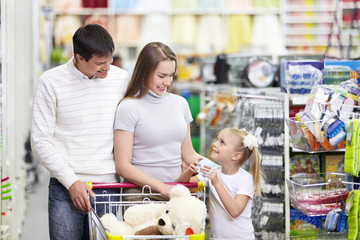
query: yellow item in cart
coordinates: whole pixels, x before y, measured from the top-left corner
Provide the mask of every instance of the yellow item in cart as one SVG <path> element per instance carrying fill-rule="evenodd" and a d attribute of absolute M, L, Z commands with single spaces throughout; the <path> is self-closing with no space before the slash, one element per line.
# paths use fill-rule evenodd
<path fill-rule="evenodd" d="M 344 171 L 354 176 L 358 176 L 359 170 L 359 145 L 359 139 L 358 134 L 360 133 L 359 128 L 359 124 L 360 120 L 358 119 L 353 119 L 349 124 L 347 132 L 346 143 L 344 159 Z"/>

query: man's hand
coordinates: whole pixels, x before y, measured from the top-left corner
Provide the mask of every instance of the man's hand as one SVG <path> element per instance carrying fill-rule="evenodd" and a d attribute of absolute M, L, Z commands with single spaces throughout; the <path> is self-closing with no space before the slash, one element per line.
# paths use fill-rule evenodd
<path fill-rule="evenodd" d="M 86 213 L 87 213 L 91 210 L 91 206 L 88 194 L 92 197 L 94 198 L 95 196 L 94 192 L 93 192 L 87 184 L 79 180 L 78 180 L 72 184 L 69 189 L 70 196 L 73 203 L 76 208 Z"/>

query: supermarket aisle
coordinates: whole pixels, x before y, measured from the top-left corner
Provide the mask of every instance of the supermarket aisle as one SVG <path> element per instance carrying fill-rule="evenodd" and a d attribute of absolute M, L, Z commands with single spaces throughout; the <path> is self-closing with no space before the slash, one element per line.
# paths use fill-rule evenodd
<path fill-rule="evenodd" d="M 22 231 L 22 235 L 21 240 L 45 240 L 49 239 L 48 232 L 48 213 L 47 209 L 48 197 L 48 188 L 49 174 L 45 169 L 38 165 L 39 183 L 34 186 L 34 190 L 32 192 L 29 196 L 28 202 L 28 206 Z"/>

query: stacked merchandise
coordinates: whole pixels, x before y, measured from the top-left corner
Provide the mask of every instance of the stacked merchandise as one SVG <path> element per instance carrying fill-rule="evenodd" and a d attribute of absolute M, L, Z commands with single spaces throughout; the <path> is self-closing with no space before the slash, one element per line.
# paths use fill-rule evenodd
<path fill-rule="evenodd" d="M 345 65 L 342 66 L 325 62 L 321 70 L 321 74 L 317 71 L 316 72 L 319 76 L 316 84 L 310 90 L 304 111 L 296 114 L 295 117 L 288 119 L 291 140 L 293 147 L 309 152 L 326 151 L 345 148 L 345 138 L 349 122 L 357 108 L 358 96 L 360 93 L 360 89 L 357 84 L 356 79 L 357 73 L 348 66 L 346 66 L 347 62 L 340 62 Z M 302 81 L 296 82 L 300 85 Z M 291 68 L 289 67 L 289 73 Z M 299 72 L 304 75 L 301 71 Z"/>
<path fill-rule="evenodd" d="M 308 98 L 304 112 L 297 113 L 295 118 L 291 118 L 288 120 L 291 136 L 293 146 L 308 151 L 328 151 L 345 147 L 345 138 L 350 118 L 352 118 L 354 110 L 356 109 L 354 97 L 355 96 L 352 92 L 360 90 L 352 80 L 341 83 L 341 85 L 323 85 L 312 88 L 311 92 Z"/>
<path fill-rule="evenodd" d="M 249 95 L 240 91 L 240 89 L 233 87 L 226 87 L 217 85 L 213 88 L 207 88 L 204 92 L 207 103 L 197 117 L 197 123 L 202 125 L 204 136 L 202 138 L 203 147 L 201 151 L 209 156 L 211 151 L 211 144 L 217 135 L 218 131 L 226 127 L 231 127 L 244 128 L 256 136 L 259 143 L 262 162 L 261 167 L 264 174 L 264 180 L 261 184 L 262 190 L 262 196 L 254 198 L 252 213 L 255 232 L 258 239 L 285 239 L 284 204 L 284 148 L 284 100 L 283 95 L 275 96 Z M 244 168 L 249 169 L 249 161 Z"/>
<path fill-rule="evenodd" d="M 357 142 L 358 130 L 358 111 L 360 91 L 358 70 L 360 65 L 358 61 L 324 61 L 322 67 L 318 68 L 321 72 L 318 83 L 311 88 L 307 99 L 305 108 L 303 112 L 298 112 L 294 117 L 287 120 L 289 128 L 292 147 L 308 152 L 326 152 L 338 149 L 345 150 L 345 156 L 340 154 L 321 157 L 320 169 L 314 167 L 314 171 L 296 171 L 301 168 L 301 162 L 293 159 L 293 164 L 290 169 L 290 177 L 287 181 L 291 204 L 295 208 L 301 212 L 292 211 L 290 217 L 296 223 L 299 216 L 304 215 L 302 219 L 306 219 L 307 231 L 302 231 L 303 234 L 314 235 L 325 232 L 331 232 L 335 234 L 344 234 L 346 219 L 344 212 L 346 201 L 353 201 L 351 189 L 359 183 L 354 182 L 344 172 L 358 177 L 358 160 Z M 292 224 L 291 234 L 296 236 L 299 232 L 299 224 Z M 313 222 L 319 219 L 324 222 L 319 226 Z M 312 159 L 312 166 L 316 163 Z M 315 165 L 319 167 L 318 160 Z M 316 154 L 310 157 L 315 158 Z"/>

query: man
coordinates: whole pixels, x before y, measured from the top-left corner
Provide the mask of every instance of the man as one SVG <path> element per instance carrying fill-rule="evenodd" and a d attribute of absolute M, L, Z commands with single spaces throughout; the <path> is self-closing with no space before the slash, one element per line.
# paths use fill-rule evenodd
<path fill-rule="evenodd" d="M 115 169 L 113 154 L 113 124 L 116 107 L 123 96 L 129 81 L 129 74 L 122 69 L 112 66 L 114 48 L 114 43 L 109 33 L 101 25 L 90 24 L 78 29 L 73 36 L 73 56 L 67 63 L 46 71 L 40 76 L 35 93 L 32 113 L 31 136 L 32 148 L 40 163 L 44 165 L 49 171 L 51 176 L 49 186 L 49 231 L 51 240 L 62 239 L 77 240 L 89 238 L 88 222 L 87 215 L 91 208 L 90 197 L 95 197 L 94 193 L 85 182 L 119 182 Z M 95 191 L 102 192 L 102 188 Z"/>

